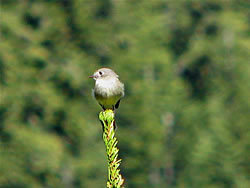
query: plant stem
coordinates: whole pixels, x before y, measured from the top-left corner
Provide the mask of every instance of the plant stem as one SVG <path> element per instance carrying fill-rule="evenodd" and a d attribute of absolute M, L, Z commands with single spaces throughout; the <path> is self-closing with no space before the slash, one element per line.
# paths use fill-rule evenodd
<path fill-rule="evenodd" d="M 118 142 L 116 137 L 115 136 L 115 116 L 113 110 L 108 110 L 100 112 L 99 117 L 100 120 L 103 126 L 103 138 L 106 148 L 107 157 L 108 161 L 108 175 L 107 188 L 122 188 L 122 186 L 124 182 L 124 180 L 121 175 L 119 167 L 122 159 L 118 159 L 118 153 L 119 149 L 117 148 L 117 144 Z"/>

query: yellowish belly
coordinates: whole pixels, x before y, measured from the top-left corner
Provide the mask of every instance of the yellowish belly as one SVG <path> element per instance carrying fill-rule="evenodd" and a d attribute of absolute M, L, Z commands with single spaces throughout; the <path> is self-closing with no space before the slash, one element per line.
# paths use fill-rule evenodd
<path fill-rule="evenodd" d="M 106 109 L 113 109 L 113 108 L 117 102 L 118 102 L 122 95 L 121 94 L 117 95 L 110 96 L 108 97 L 104 97 L 104 96 L 99 94 L 95 92 L 94 95 L 96 99 L 98 102 L 99 103 Z"/>

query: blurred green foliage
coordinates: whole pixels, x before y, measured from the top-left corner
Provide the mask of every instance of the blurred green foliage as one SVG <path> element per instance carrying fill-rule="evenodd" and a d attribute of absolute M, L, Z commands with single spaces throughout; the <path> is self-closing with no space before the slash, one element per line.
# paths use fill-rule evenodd
<path fill-rule="evenodd" d="M 123 160 L 121 168 L 125 179 L 125 186 L 131 188 L 191 187 L 196 188 L 245 188 L 250 187 L 249 175 L 250 171 L 250 141 L 249 127 L 250 107 L 250 49 L 250 24 L 249 17 L 250 3 L 245 0 L 182 0 L 178 1 L 168 0 L 126 0 L 1 0 L 0 13 L 0 188 L 37 188 L 41 187 L 80 188 L 96 188 L 105 187 L 107 174 L 105 150 L 102 139 L 102 129 L 98 119 L 98 114 L 101 109 L 91 96 L 91 89 L 95 83 L 87 77 L 100 67 L 106 66 L 116 70 L 126 87 L 126 96 L 121 102 L 120 108 L 116 115 L 118 127 L 117 134 L 119 142 L 120 156 Z"/>

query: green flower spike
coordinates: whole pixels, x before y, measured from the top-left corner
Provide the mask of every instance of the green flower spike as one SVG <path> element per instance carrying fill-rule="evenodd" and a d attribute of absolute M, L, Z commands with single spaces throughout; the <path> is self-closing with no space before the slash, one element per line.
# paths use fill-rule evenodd
<path fill-rule="evenodd" d="M 103 128 L 103 139 L 106 147 L 106 151 L 108 160 L 108 175 L 107 188 L 122 188 L 123 186 L 124 180 L 121 175 L 119 167 L 122 159 L 118 159 L 118 153 L 119 149 L 117 148 L 117 144 L 118 142 L 115 136 L 115 121 L 114 116 L 115 118 L 114 112 L 111 110 L 108 110 L 100 112 L 99 117 L 100 121 L 102 122 Z"/>

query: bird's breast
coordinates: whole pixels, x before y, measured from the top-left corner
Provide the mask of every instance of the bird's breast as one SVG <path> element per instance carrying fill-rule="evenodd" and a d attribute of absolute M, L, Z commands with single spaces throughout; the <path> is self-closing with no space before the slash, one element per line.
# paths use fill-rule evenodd
<path fill-rule="evenodd" d="M 114 97 L 112 96 L 117 96 L 122 97 L 124 92 L 123 85 L 118 79 L 99 79 L 96 81 L 95 90 L 95 95 L 101 96 L 105 98 Z"/>

